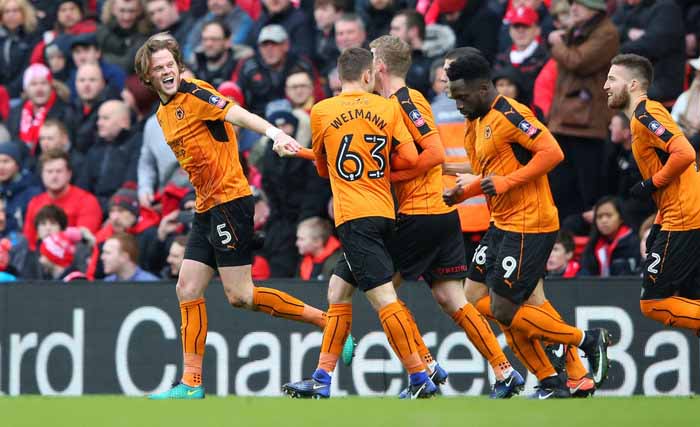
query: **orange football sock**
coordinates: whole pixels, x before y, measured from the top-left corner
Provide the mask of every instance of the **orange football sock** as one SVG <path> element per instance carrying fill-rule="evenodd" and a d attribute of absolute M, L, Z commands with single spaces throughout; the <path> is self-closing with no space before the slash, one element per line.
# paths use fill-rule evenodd
<path fill-rule="evenodd" d="M 578 346 L 581 344 L 583 337 L 583 331 L 579 329 L 569 325 L 556 316 L 554 316 L 544 309 L 540 307 L 528 304 L 523 304 L 518 310 L 513 318 L 510 327 L 519 330 L 527 335 L 531 339 L 550 341 L 556 343 Z"/>
<path fill-rule="evenodd" d="M 275 289 L 263 287 L 254 287 L 253 298 L 253 303 L 256 310 L 264 312 L 274 317 L 280 317 L 312 324 L 324 330 L 326 323 L 326 314 L 322 311 L 312 306 L 306 304 L 302 301 L 284 292 Z"/>
<path fill-rule="evenodd" d="M 474 306 L 477 310 L 480 313 L 487 319 L 492 321 L 496 321 L 491 311 L 491 306 L 490 308 L 491 301 L 490 296 L 487 295 L 478 300 Z"/>
<path fill-rule="evenodd" d="M 414 339 L 408 312 L 398 301 L 386 305 L 379 310 L 379 318 L 389 342 L 392 348 L 409 374 L 421 372 L 425 370 L 423 361 L 418 353 Z"/>
<path fill-rule="evenodd" d="M 352 304 L 331 304 L 327 313 L 327 326 L 324 330 L 322 343 L 318 367 L 329 373 L 333 372 L 336 366 L 338 358 L 342 352 L 344 344 L 351 330 L 352 318 Z"/>
<path fill-rule="evenodd" d="M 414 317 L 411 312 L 402 300 L 398 300 L 407 313 L 411 323 L 412 331 L 413 338 L 417 348 L 418 353 L 422 359 L 426 368 L 431 372 L 434 365 L 434 360 L 432 355 L 430 351 L 425 344 Z"/>
<path fill-rule="evenodd" d="M 501 325 L 506 337 L 508 343 L 514 353 L 527 369 L 534 374 L 540 381 L 557 373 L 545 353 L 539 340 L 530 339 L 526 333 L 517 329 L 511 327 L 509 328 Z"/>
<path fill-rule="evenodd" d="M 202 365 L 208 328 L 207 313 L 204 297 L 195 300 L 184 302 L 180 304 L 181 318 L 181 336 L 183 348 L 183 358 L 184 366 L 182 379 L 182 383 L 192 387 L 200 386 L 202 383 Z"/>
<path fill-rule="evenodd" d="M 669 326 L 689 329 L 698 334 L 700 333 L 700 301 L 679 297 L 670 297 L 659 300 L 641 300 L 640 305 L 641 311 L 645 316 Z"/>
<path fill-rule="evenodd" d="M 568 378 L 578 380 L 585 376 L 588 372 L 584 366 L 580 358 L 577 347 L 571 346 L 567 346 L 566 369 Z M 545 300 L 544 304 L 539 307 L 546 311 L 551 315 L 562 321 L 564 320 L 549 300 Z"/>
<path fill-rule="evenodd" d="M 492 330 L 487 321 L 477 310 L 473 305 L 468 303 L 451 315 L 454 322 L 465 331 L 469 339 L 476 347 L 480 353 L 489 363 L 493 369 L 497 379 L 501 380 L 505 378 L 505 374 L 511 366 L 500 346 Z"/>

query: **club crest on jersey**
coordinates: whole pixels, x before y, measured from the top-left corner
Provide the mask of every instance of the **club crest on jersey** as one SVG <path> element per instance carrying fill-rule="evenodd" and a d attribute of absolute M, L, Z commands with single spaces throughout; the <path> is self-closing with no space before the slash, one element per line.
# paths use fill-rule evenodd
<path fill-rule="evenodd" d="M 663 135 L 666 130 L 665 127 L 655 120 L 653 120 L 649 123 L 648 127 L 652 132 L 658 136 L 659 136 Z"/>
<path fill-rule="evenodd" d="M 184 117 L 184 111 L 181 107 L 177 107 L 177 108 L 175 112 L 176 117 L 178 120 L 182 120 Z"/>
<path fill-rule="evenodd" d="M 518 125 L 519 129 L 526 134 L 531 137 L 536 134 L 536 133 L 538 129 L 533 125 L 526 120 L 523 119 Z"/>
<path fill-rule="evenodd" d="M 416 108 L 409 113 L 409 117 L 417 127 L 422 127 L 425 123 L 425 122 L 420 113 Z"/>
<path fill-rule="evenodd" d="M 484 133 L 484 138 L 486 139 L 490 139 L 492 135 L 492 130 L 490 126 L 488 124 L 485 128 Z"/>
<path fill-rule="evenodd" d="M 215 95 L 211 95 L 209 98 L 209 103 L 219 108 L 223 109 L 226 104 L 226 100 L 220 97 Z"/>

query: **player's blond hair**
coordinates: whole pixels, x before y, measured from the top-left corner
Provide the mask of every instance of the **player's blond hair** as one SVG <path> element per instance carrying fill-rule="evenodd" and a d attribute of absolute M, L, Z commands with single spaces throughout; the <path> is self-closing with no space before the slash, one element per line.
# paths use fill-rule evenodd
<path fill-rule="evenodd" d="M 405 77 L 411 65 L 411 49 L 409 45 L 398 37 L 388 35 L 384 35 L 372 41 L 369 45 L 373 52 L 375 58 L 382 61 L 387 67 L 387 70 L 391 75 L 402 78 L 406 78 Z"/>
<path fill-rule="evenodd" d="M 153 35 L 139 48 L 135 56 L 135 71 L 142 83 L 146 86 L 152 89 L 149 73 L 151 62 L 151 58 L 154 53 L 161 50 L 168 50 L 172 55 L 181 73 L 185 71 L 185 67 L 179 44 L 171 34 L 167 32 L 162 32 Z"/>

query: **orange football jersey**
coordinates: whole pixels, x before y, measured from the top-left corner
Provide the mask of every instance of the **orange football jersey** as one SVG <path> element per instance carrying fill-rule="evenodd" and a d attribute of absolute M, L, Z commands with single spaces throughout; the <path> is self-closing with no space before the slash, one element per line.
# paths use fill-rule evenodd
<path fill-rule="evenodd" d="M 676 138 L 685 137 L 680 129 L 664 106 L 657 102 L 644 98 L 639 103 L 635 109 L 634 116 L 630 124 L 632 136 L 632 149 L 634 157 L 643 179 L 648 179 L 661 169 L 669 157 L 667 145 Z M 695 229 L 700 229 L 700 164 L 697 160 L 678 177 L 670 183 L 654 192 L 652 196 L 660 212 L 662 219 L 661 225 L 663 230 L 672 231 L 679 231 Z"/>
<path fill-rule="evenodd" d="M 399 205 L 398 212 L 409 215 L 440 214 L 449 212 L 455 209 L 446 205 L 442 199 L 443 184 L 442 179 L 442 166 L 438 164 L 422 175 L 406 181 L 395 182 L 394 186 Z M 427 137 L 438 132 L 435 123 L 430 105 L 421 93 L 413 89 L 402 87 L 391 98 L 401 106 L 401 115 L 404 123 L 413 137 L 419 151 L 423 148 L 421 144 Z"/>
<path fill-rule="evenodd" d="M 399 105 L 395 102 L 367 92 L 346 92 L 318 103 L 311 109 L 312 142 L 313 150 L 318 161 L 326 159 L 333 196 L 333 204 L 336 226 L 353 219 L 376 216 L 395 219 L 394 203 L 391 192 L 390 173 L 391 151 L 403 144 L 412 144 L 413 140 L 402 120 Z"/>
<path fill-rule="evenodd" d="M 165 104 L 160 105 L 157 112 L 157 118 L 168 144 L 174 153 L 180 165 L 188 174 L 196 193 L 195 210 L 201 213 L 215 206 L 252 193 L 239 161 L 237 139 L 232 125 L 224 120 L 226 114 L 233 104 L 206 82 L 194 79 L 188 80 L 183 79 L 176 95 Z"/>
<path fill-rule="evenodd" d="M 532 157 L 531 146 L 544 135 L 552 136 L 549 131 L 534 115 L 529 108 L 510 98 L 498 96 L 489 111 L 485 116 L 471 122 L 472 128 L 465 136 L 465 147 L 470 157 L 474 173 L 485 177 L 491 174 L 505 176 L 525 166 Z M 500 229 L 520 233 L 545 233 L 559 230 L 558 212 L 554 203 L 546 175 L 542 175 L 533 180 L 496 196 L 487 196 L 488 205 L 495 225 Z"/>

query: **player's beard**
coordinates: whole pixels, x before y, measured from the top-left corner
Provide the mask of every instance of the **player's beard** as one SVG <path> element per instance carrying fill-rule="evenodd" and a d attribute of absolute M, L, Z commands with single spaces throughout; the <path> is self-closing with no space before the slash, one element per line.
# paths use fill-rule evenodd
<path fill-rule="evenodd" d="M 623 91 L 618 94 L 612 93 L 612 96 L 608 98 L 608 105 L 611 109 L 622 110 L 626 110 L 629 106 L 630 100 L 630 96 L 627 91 Z"/>

